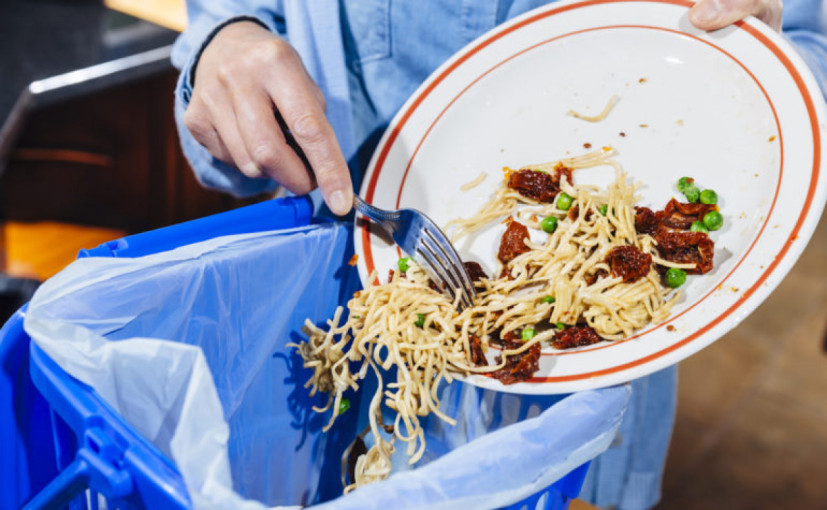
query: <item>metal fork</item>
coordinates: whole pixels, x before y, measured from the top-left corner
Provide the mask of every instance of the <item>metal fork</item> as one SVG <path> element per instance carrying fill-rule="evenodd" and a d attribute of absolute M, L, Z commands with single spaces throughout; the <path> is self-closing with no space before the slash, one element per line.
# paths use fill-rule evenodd
<path fill-rule="evenodd" d="M 353 207 L 363 215 L 373 221 L 390 234 L 395 242 L 427 272 L 435 280 L 442 283 L 441 288 L 453 298 L 460 294 L 459 309 L 472 306 L 476 295 L 476 291 L 461 259 L 448 238 L 434 222 L 421 212 L 414 209 L 384 210 L 367 203 L 354 193 Z"/>

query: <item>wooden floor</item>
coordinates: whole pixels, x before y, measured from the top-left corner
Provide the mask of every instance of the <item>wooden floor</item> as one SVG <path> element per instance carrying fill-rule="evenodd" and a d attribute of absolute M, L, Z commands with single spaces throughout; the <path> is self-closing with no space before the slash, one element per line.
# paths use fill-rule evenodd
<path fill-rule="evenodd" d="M 827 220 L 822 220 L 817 232 L 794 269 L 764 304 L 731 333 L 681 364 L 678 417 L 666 469 L 663 498 L 658 510 L 730 509 L 827 508 L 827 357 L 824 344 L 827 327 Z M 46 279 L 72 261 L 80 248 L 89 248 L 124 235 L 120 231 L 52 223 L 20 224 L 11 222 L 5 229 L 10 270 L 17 275 Z M 572 507 L 584 510 L 592 507 L 579 503 Z"/>
<path fill-rule="evenodd" d="M 2 233 L 5 235 L 7 264 L 6 273 L 14 276 L 35 278 L 42 281 L 54 275 L 75 259 L 80 249 L 93 248 L 104 242 L 122 237 L 127 233 L 117 230 L 52 222 L 38 222 L 32 223 L 6 222 Z"/>

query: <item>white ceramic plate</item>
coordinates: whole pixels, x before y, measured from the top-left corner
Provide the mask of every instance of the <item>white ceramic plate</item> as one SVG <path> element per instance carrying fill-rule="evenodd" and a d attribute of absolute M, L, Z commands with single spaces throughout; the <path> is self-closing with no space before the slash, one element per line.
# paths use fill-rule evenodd
<path fill-rule="evenodd" d="M 675 181 L 682 175 L 694 176 L 699 186 L 717 189 L 726 226 L 712 235 L 716 245 L 715 269 L 706 275 L 690 277 L 682 298 L 667 322 L 645 328 L 626 341 L 603 343 L 571 351 L 544 350 L 539 371 L 531 381 L 507 386 L 481 375 L 466 378 L 475 385 L 510 392 L 538 394 L 569 392 L 624 382 L 669 366 L 710 344 L 740 322 L 764 300 L 793 265 L 814 230 L 825 201 L 825 178 L 821 175 L 824 123 L 823 100 L 816 83 L 791 46 L 760 22 L 749 20 L 713 33 L 698 31 L 688 22 L 688 0 L 589 0 L 552 4 L 511 21 L 475 41 L 438 69 L 400 110 L 376 150 L 361 192 L 367 201 L 384 208 L 413 207 L 424 211 L 439 224 L 475 213 L 502 181 L 502 167 L 549 161 L 585 152 L 584 144 L 617 148 L 617 159 L 635 180 L 644 184 L 641 204 L 660 210 L 675 193 Z M 355 243 L 362 280 L 375 268 L 383 276 L 395 266 L 400 254 L 359 221 Z M 495 255 L 504 226 L 495 225 L 472 242 L 457 245 L 462 257 L 479 261 L 490 275 L 499 268 Z M 569 109 L 592 114 L 600 112 L 613 94 L 621 98 L 606 120 L 593 124 L 565 115 Z M 574 183 L 608 184 L 614 174 L 607 168 L 575 171 Z M 464 194 L 459 187 L 483 172 L 489 174 L 482 184 Z"/>

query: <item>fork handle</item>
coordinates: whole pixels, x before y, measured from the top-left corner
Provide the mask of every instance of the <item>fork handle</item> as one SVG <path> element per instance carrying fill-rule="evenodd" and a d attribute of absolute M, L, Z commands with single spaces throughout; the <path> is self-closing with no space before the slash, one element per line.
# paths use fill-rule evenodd
<path fill-rule="evenodd" d="M 364 201 L 358 194 L 354 193 L 353 196 L 353 207 L 358 211 L 363 214 L 365 214 L 362 209 L 365 209 L 367 205 Z"/>
<path fill-rule="evenodd" d="M 399 217 L 399 211 L 390 211 L 376 207 L 366 202 L 354 193 L 353 205 L 356 210 L 363 215 L 373 221 L 381 224 L 392 233 L 396 230 L 392 224 L 389 223 L 396 221 Z"/>
<path fill-rule="evenodd" d="M 353 205 L 354 209 L 366 217 L 373 219 L 372 209 L 370 205 L 365 202 L 358 194 L 354 193 L 353 196 Z"/>

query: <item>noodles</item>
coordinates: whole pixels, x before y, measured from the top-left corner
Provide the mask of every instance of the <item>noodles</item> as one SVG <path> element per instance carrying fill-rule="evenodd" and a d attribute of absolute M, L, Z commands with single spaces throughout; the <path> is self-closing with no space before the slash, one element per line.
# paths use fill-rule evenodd
<path fill-rule="evenodd" d="M 467 358 L 469 335 L 456 326 L 459 319 L 453 301 L 429 287 L 427 276 L 418 266 L 412 263 L 404 275 L 395 274 L 387 284 L 369 287 L 357 293 L 348 303 L 349 319 L 340 325 L 343 310 L 338 308 L 326 331 L 307 321 L 305 330 L 309 339 L 297 346 L 306 366 L 315 370 L 306 386 L 311 387 L 311 397 L 319 390 L 329 392 L 328 404 L 316 411 L 323 412 L 330 408 L 337 409 L 343 392 L 350 388 L 357 389 L 359 381 L 366 377 L 368 369 L 372 369 L 378 380 L 378 389 L 370 404 L 370 426 L 375 443 L 355 466 L 355 486 L 385 478 L 390 472 L 390 457 L 394 450 L 394 440 L 406 442 L 410 463 L 418 462 L 425 450 L 424 432 L 418 418 L 433 413 L 452 425 L 455 421 L 440 411 L 437 389 L 441 380 L 452 381 L 452 373 L 491 372 L 499 367 L 475 367 Z M 387 442 L 379 432 L 381 420 L 380 402 L 384 396 L 384 405 L 397 412 L 391 440 Z M 384 385 L 382 371 L 396 368 L 396 382 Z M 425 317 L 421 328 L 416 325 L 420 313 Z M 337 414 L 333 413 L 325 431 L 334 423 Z"/>
<path fill-rule="evenodd" d="M 499 220 L 513 212 L 518 202 L 529 203 L 537 203 L 527 199 L 511 188 L 504 186 L 496 191 L 494 196 L 474 217 L 467 219 L 457 219 L 449 221 L 445 226 L 445 230 L 449 232 L 453 227 L 454 229 L 450 236 L 451 241 L 454 242 L 479 230 L 495 220 Z M 616 163 L 609 158 L 614 155 L 614 150 L 609 147 L 605 147 L 600 150 L 596 150 L 577 157 L 564 159 L 557 162 L 529 165 L 522 168 L 546 172 L 553 170 L 560 165 L 572 169 L 580 169 L 609 164 L 619 169 Z M 512 171 L 509 167 L 505 167 L 504 172 L 507 179 Z"/>
<path fill-rule="evenodd" d="M 460 186 L 461 191 L 469 191 L 483 182 L 487 176 L 486 172 L 481 172 L 476 178 Z"/>
<path fill-rule="evenodd" d="M 349 300 L 346 320 L 340 307 L 324 329 L 306 321 L 307 340 L 296 347 L 313 374 L 306 385 L 314 396 L 317 391 L 328 392 L 328 403 L 319 412 L 339 408 L 344 391 L 356 390 L 371 370 L 378 380 L 378 388 L 369 405 L 370 429 L 374 444 L 356 461 L 353 480 L 346 490 L 386 478 L 390 474 L 391 458 L 397 441 L 405 444 L 410 464 L 422 459 L 426 440 L 419 419 L 432 413 L 453 426 L 454 420 L 442 411 L 437 391 L 442 381 L 451 382 L 457 374 L 487 374 L 507 384 L 529 379 L 539 363 L 540 345 L 569 348 L 605 340 L 621 340 L 650 323 L 665 320 L 679 293 L 664 289 L 654 263 L 670 267 L 686 267 L 658 257 L 657 244 L 651 235 L 636 232 L 636 187 L 629 182 L 619 165 L 611 159 L 614 150 L 606 148 L 556 162 L 526 166 L 517 171 L 505 168 L 506 182 L 474 217 L 449 222 L 455 240 L 507 219 L 507 231 L 519 223 L 518 232 L 534 232 L 527 238 L 517 236 L 515 245 L 507 247 L 505 235 L 499 252 L 503 266 L 499 277 L 476 279 L 478 296 L 473 306 L 457 312 L 457 303 L 436 289 L 422 269 L 413 263 L 403 272 L 391 272 L 388 283 L 366 287 Z M 615 181 L 604 190 L 591 186 L 571 184 L 571 170 L 610 164 L 615 170 Z M 500 351 L 492 363 L 483 355 L 496 345 Z M 382 423 L 383 407 L 395 417 L 392 425 Z M 572 199 L 571 207 L 557 208 L 563 193 Z M 325 430 L 331 427 L 339 413 L 333 412 Z M 396 381 L 386 382 L 384 377 L 389 370 Z M 375 271 L 367 281 L 376 281 Z"/>
<path fill-rule="evenodd" d="M 613 95 L 609 100 L 607 104 L 602 111 L 602 112 L 597 115 L 593 116 L 584 115 L 577 112 L 573 110 L 569 110 L 566 114 L 576 117 L 576 118 L 590 122 L 598 122 L 603 120 L 606 118 L 620 98 L 616 95 Z"/>
<path fill-rule="evenodd" d="M 574 325 L 582 318 L 602 339 L 615 340 L 623 338 L 654 320 L 666 316 L 678 293 L 667 301 L 663 297 L 658 275 L 652 267 L 646 277 L 633 283 L 623 283 L 621 279 L 610 275 L 599 277 L 611 269 L 603 261 L 611 249 L 618 246 L 634 246 L 644 253 L 656 253 L 651 237 L 636 235 L 634 219 L 635 188 L 627 183 L 620 169 L 616 166 L 616 181 L 603 193 L 590 186 L 573 186 L 564 180 L 560 189 L 575 198 L 577 210 L 575 215 L 563 213 L 553 204 L 541 204 L 515 193 L 499 194 L 494 198 L 501 210 L 510 208 L 516 219 L 535 229 L 540 229 L 540 218 L 563 216 L 556 230 L 543 243 L 525 242 L 533 249 L 514 258 L 507 266 L 511 277 L 489 281 L 476 306 L 463 313 L 472 316 L 471 321 L 484 319 L 483 314 L 501 313 L 489 330 L 481 332 L 481 337 L 488 337 L 497 327 L 502 327 L 500 335 L 534 326 L 545 318 L 551 323 Z M 603 150 L 579 159 L 568 160 L 576 169 L 608 162 L 611 151 Z M 469 221 L 461 224 L 462 234 L 480 226 Z M 544 296 L 554 296 L 554 306 L 538 303 Z M 478 217 L 481 223 L 488 223 L 488 216 Z M 516 210 L 516 202 L 526 204 L 524 208 Z M 606 205 L 606 215 L 600 213 L 600 207 Z M 496 208 L 489 204 L 486 209 Z M 526 169 L 542 167 L 538 165 Z"/>

